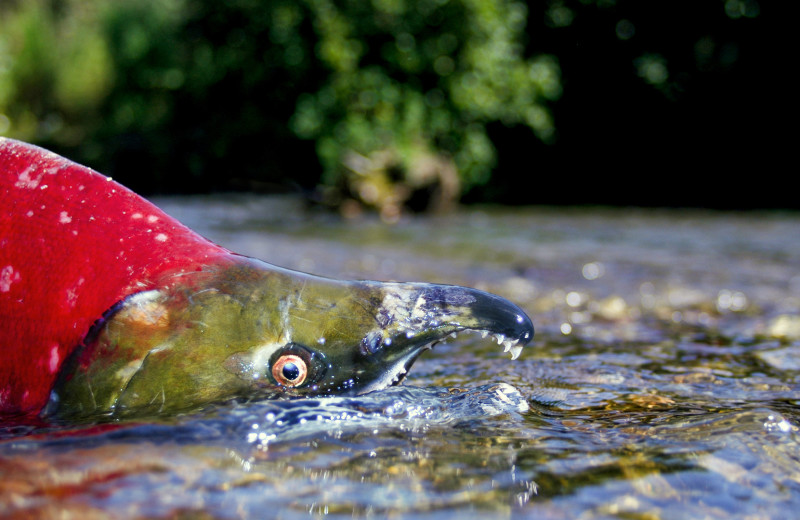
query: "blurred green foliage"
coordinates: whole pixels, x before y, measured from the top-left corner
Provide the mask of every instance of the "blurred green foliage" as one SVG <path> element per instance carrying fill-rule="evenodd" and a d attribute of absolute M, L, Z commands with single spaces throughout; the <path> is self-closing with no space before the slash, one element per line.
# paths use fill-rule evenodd
<path fill-rule="evenodd" d="M 297 189 L 344 209 L 353 199 L 379 208 L 389 218 L 402 208 L 442 207 L 456 200 L 530 204 L 622 204 L 752 206 L 756 195 L 751 186 L 726 197 L 686 187 L 698 181 L 684 166 L 703 163 L 705 171 L 764 170 L 788 148 L 788 135 L 771 122 L 772 115 L 785 112 L 791 98 L 787 46 L 773 45 L 783 15 L 755 0 L 641 2 L 631 0 L 0 0 L 0 133 L 45 146 L 114 177 L 143 193 Z M 763 181 L 759 205 L 797 205 L 793 197 Z M 623 190 L 620 186 L 638 185 L 644 173 L 663 182 L 657 190 Z"/>
<path fill-rule="evenodd" d="M 553 57 L 525 55 L 527 9 L 524 3 L 511 0 L 273 0 L 192 1 L 177 0 L 26 0 L 0 5 L 0 133 L 59 149 L 78 149 L 79 158 L 128 178 L 136 167 L 142 183 L 169 188 L 176 181 L 210 185 L 208 170 L 229 171 L 226 179 L 273 182 L 292 176 L 302 184 L 321 182 L 329 186 L 355 186 L 361 180 L 382 177 L 385 185 L 443 183 L 451 187 L 446 196 L 455 197 L 470 186 L 486 182 L 496 159 L 495 148 L 486 131 L 487 122 L 527 125 L 543 141 L 552 138 L 555 129 L 546 103 L 560 96 L 559 66 Z M 298 165 L 308 169 L 309 161 L 289 158 L 306 150 L 300 140 L 312 142 L 319 162 L 315 172 L 297 173 Z"/>
<path fill-rule="evenodd" d="M 558 98 L 560 91 L 557 62 L 549 57 L 526 58 L 523 54 L 527 7 L 522 3 L 504 0 L 466 0 L 445 2 L 438 0 L 407 1 L 341 2 L 339 7 L 329 0 L 317 0 L 308 2 L 318 41 L 317 54 L 330 73 L 321 90 L 302 96 L 290 124 L 299 136 L 316 139 L 328 183 L 337 179 L 343 151 L 351 150 L 364 155 L 394 150 L 403 171 L 413 172 L 411 165 L 418 154 L 433 150 L 451 156 L 465 185 L 486 182 L 495 159 L 495 150 L 484 129 L 487 121 L 529 125 L 543 140 L 553 136 L 553 123 L 542 102 Z"/>
<path fill-rule="evenodd" d="M 92 14 L 87 10 L 68 8 L 69 16 L 63 17 L 43 1 L 34 0 L 0 8 L 0 113 L 2 133 L 30 141 L 37 141 L 43 138 L 56 137 L 67 144 L 82 140 L 97 124 L 98 111 L 111 88 L 114 73 L 113 62 L 104 34 L 92 23 Z"/>

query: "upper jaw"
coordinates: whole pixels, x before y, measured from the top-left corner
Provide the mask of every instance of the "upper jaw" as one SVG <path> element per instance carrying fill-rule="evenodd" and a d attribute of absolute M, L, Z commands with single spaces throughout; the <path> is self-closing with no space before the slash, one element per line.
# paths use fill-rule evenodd
<path fill-rule="evenodd" d="M 501 297 L 474 289 L 459 286 L 420 284 L 385 284 L 383 302 L 376 312 L 377 316 L 383 316 L 382 330 L 370 332 L 362 342 L 361 353 L 382 367 L 370 381 L 358 389 L 356 393 L 365 393 L 398 384 L 404 379 L 411 366 L 421 354 L 443 340 L 456 337 L 461 332 L 473 332 L 493 339 L 516 359 L 521 353 L 524 346 L 533 338 L 534 329 L 530 319 L 518 306 Z"/>

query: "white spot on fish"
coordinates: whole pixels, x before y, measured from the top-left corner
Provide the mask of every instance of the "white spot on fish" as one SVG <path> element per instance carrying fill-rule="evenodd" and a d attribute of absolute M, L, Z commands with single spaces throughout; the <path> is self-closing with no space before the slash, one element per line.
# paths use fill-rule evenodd
<path fill-rule="evenodd" d="M 69 306 L 74 308 L 76 306 L 78 298 L 80 288 L 85 282 L 85 278 L 81 277 L 77 281 L 74 286 L 66 291 L 66 302 Z"/>
<path fill-rule="evenodd" d="M 63 224 L 66 224 L 71 223 L 72 219 L 68 214 L 66 211 L 61 211 L 59 215 L 59 222 Z"/>
<path fill-rule="evenodd" d="M 168 239 L 167 235 L 163 233 L 160 233 L 156 235 L 155 239 L 160 242 L 166 242 Z"/>
<path fill-rule="evenodd" d="M 51 349 L 50 354 L 49 365 L 49 369 L 51 373 L 55 373 L 57 370 L 59 365 L 60 357 L 58 345 L 54 345 Z"/>
<path fill-rule="evenodd" d="M 32 217 L 34 214 L 35 213 L 31 210 L 29 210 L 26 214 L 27 217 Z"/>
<path fill-rule="evenodd" d="M 142 214 L 137 212 L 137 213 L 132 214 L 131 217 L 133 219 L 142 219 L 143 217 L 143 215 Z"/>
<path fill-rule="evenodd" d="M 0 270 L 0 292 L 9 292 L 12 284 L 21 280 L 20 272 L 14 270 L 13 266 L 7 265 Z"/>
<path fill-rule="evenodd" d="M 39 171 L 39 175 L 34 177 L 31 174 L 36 172 L 36 168 L 34 166 L 30 166 L 22 172 L 21 172 L 16 183 L 15 182 L 15 187 L 19 188 L 34 189 L 38 187 L 42 177 L 43 173 Z"/>
<path fill-rule="evenodd" d="M 378 313 L 384 320 L 383 326 L 387 325 L 394 322 L 399 318 L 408 318 L 412 313 L 413 305 L 418 299 L 418 295 L 416 291 L 409 291 L 399 287 L 385 294 L 385 295 Z"/>
<path fill-rule="evenodd" d="M 417 299 L 414 306 L 413 310 L 411 314 L 411 319 L 417 321 L 426 319 L 430 310 L 429 305 L 424 295 L 420 295 Z"/>
<path fill-rule="evenodd" d="M 156 216 L 154 215 L 149 215 L 147 218 L 148 223 L 154 223 L 158 221 L 160 219 Z"/>

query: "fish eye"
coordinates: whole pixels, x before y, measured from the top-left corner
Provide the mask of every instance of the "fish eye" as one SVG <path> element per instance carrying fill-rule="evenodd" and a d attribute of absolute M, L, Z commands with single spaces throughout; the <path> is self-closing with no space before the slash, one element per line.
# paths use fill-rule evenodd
<path fill-rule="evenodd" d="M 272 374 L 275 380 L 280 384 L 287 387 L 295 387 L 300 385 L 306 380 L 308 373 L 308 367 L 306 363 L 300 356 L 293 354 L 286 354 L 279 357 L 272 366 Z"/>
<path fill-rule="evenodd" d="M 274 353 L 269 363 L 269 372 L 275 382 L 279 385 L 286 388 L 293 388 L 309 386 L 320 380 L 326 371 L 325 356 L 320 352 L 315 351 L 292 341 Z"/>

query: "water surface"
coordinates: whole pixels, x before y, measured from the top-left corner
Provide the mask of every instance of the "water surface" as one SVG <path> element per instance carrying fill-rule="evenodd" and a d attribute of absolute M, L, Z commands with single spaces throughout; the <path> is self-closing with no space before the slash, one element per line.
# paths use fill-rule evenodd
<path fill-rule="evenodd" d="M 537 336 L 515 362 L 490 340 L 466 334 L 437 347 L 419 360 L 402 386 L 358 398 L 222 403 L 176 417 L 107 426 L 0 427 L 0 517 L 77 515 L 88 518 L 487 518 L 784 518 L 800 508 L 800 222 L 798 215 L 591 209 L 469 209 L 450 216 L 407 219 L 390 228 L 370 218 L 348 222 L 306 210 L 297 200 L 242 196 L 157 200 L 164 209 L 219 244 L 278 265 L 335 277 L 425 281 L 468 285 L 498 293 L 523 306 L 533 318 Z"/>

